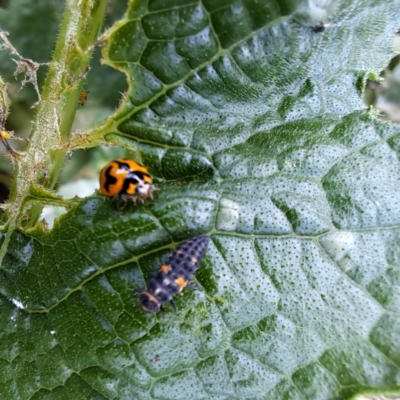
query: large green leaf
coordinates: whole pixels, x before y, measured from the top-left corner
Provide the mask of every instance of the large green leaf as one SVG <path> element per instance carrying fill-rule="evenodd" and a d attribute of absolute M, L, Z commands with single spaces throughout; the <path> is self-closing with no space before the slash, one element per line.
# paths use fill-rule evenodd
<path fill-rule="evenodd" d="M 302 15 L 295 19 L 280 20 L 295 11 L 295 1 L 210 1 L 157 0 L 132 2 L 125 18 L 109 32 L 105 55 L 110 63 L 127 73 L 132 83 L 124 104 L 100 133 L 106 140 L 138 149 L 160 184 L 154 202 L 120 211 L 109 201 L 96 196 L 85 200 L 60 219 L 50 233 L 41 227 L 14 233 L 1 269 L 0 289 L 2 294 L 0 356 L 0 396 L 7 399 L 287 399 L 344 399 L 359 393 L 400 391 L 400 251 L 399 126 L 378 121 L 373 114 L 362 109 L 361 90 L 367 73 L 376 73 L 390 60 L 392 33 L 399 27 L 400 1 L 376 1 L 338 2 L 332 11 L 324 1 L 332 24 L 324 32 L 315 32 Z M 196 277 L 205 290 L 189 292 L 177 299 L 178 314 L 152 315 L 142 313 L 132 289 L 142 287 L 167 253 L 181 241 L 200 233 L 210 234 L 212 240 Z"/>

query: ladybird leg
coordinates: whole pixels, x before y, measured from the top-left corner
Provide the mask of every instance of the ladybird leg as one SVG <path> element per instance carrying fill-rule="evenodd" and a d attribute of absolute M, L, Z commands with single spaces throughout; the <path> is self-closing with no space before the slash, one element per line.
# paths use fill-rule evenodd
<path fill-rule="evenodd" d="M 160 309 L 163 317 L 165 317 L 165 310 L 163 306 L 161 304 Z"/>
<path fill-rule="evenodd" d="M 151 186 L 149 190 L 148 191 L 147 197 L 151 199 L 151 200 L 155 200 L 154 199 L 153 193 L 156 191 L 159 191 L 160 189 L 156 187 Z"/>
<path fill-rule="evenodd" d="M 124 195 L 120 195 L 118 196 L 120 201 L 118 204 L 118 210 L 120 210 L 120 211 L 126 208 L 127 204 L 127 200 L 125 196 Z"/>
<path fill-rule="evenodd" d="M 172 300 L 170 300 L 170 304 L 171 304 L 173 308 L 175 313 L 177 312 L 177 307 L 174 301 Z"/>

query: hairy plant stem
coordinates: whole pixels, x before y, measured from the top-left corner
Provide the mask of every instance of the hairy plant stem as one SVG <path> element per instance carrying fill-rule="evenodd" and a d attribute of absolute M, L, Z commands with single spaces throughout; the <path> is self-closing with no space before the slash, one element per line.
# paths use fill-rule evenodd
<path fill-rule="evenodd" d="M 33 205 L 29 210 L 24 210 L 26 200 L 33 186 L 51 189 L 55 185 L 65 157 L 66 151 L 61 142 L 68 139 L 78 103 L 79 95 L 87 72 L 95 41 L 100 31 L 106 10 L 107 0 L 67 0 L 66 9 L 53 57 L 42 92 L 42 97 L 32 129 L 28 145 L 24 155 L 16 166 L 8 204 L 5 215 L 7 227 L 7 232 L 0 250 L 0 265 L 6 253 L 11 236 L 22 220 L 26 221 L 23 226 L 28 228 L 35 225 L 40 215 L 43 205 L 39 204 Z"/>

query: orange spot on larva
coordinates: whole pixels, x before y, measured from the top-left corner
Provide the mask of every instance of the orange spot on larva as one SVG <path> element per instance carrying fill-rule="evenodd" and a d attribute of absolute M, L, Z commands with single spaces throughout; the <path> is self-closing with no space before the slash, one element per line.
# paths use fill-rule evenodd
<path fill-rule="evenodd" d="M 176 285 L 177 284 L 183 288 L 187 286 L 187 282 L 181 277 L 175 280 Z"/>
<path fill-rule="evenodd" d="M 171 271 L 171 267 L 167 265 L 162 265 L 160 268 L 161 271 L 166 274 L 167 273 L 170 271 Z"/>

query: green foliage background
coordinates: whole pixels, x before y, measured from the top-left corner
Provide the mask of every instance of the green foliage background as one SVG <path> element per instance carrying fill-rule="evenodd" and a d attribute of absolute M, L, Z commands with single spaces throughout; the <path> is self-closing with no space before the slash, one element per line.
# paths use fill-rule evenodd
<path fill-rule="evenodd" d="M 362 92 L 366 78 L 376 76 L 393 55 L 392 41 L 399 24 L 400 1 L 315 2 L 331 25 L 321 33 L 313 31 L 315 11 L 293 1 L 229 1 L 142 0 L 130 2 L 124 18 L 105 33 L 103 54 L 107 63 L 126 73 L 130 85 L 122 105 L 109 119 L 68 142 L 75 148 L 110 142 L 134 149 L 153 174 L 160 189 L 153 203 L 120 211 L 109 201 L 96 195 L 76 203 L 48 232 L 41 224 L 28 230 L 19 225 L 12 235 L 0 271 L 1 312 L 0 349 L 0 397 L 11 399 L 344 399 L 365 392 L 399 392 L 400 362 L 400 251 L 399 126 L 378 120 L 374 111 L 363 108 Z M 163 259 L 179 242 L 198 234 L 210 234 L 211 242 L 196 278 L 205 291 L 187 292 L 177 299 L 178 314 L 151 315 L 141 312 L 133 288 L 142 288 Z M 54 201 L 44 190 L 38 197 Z"/>

